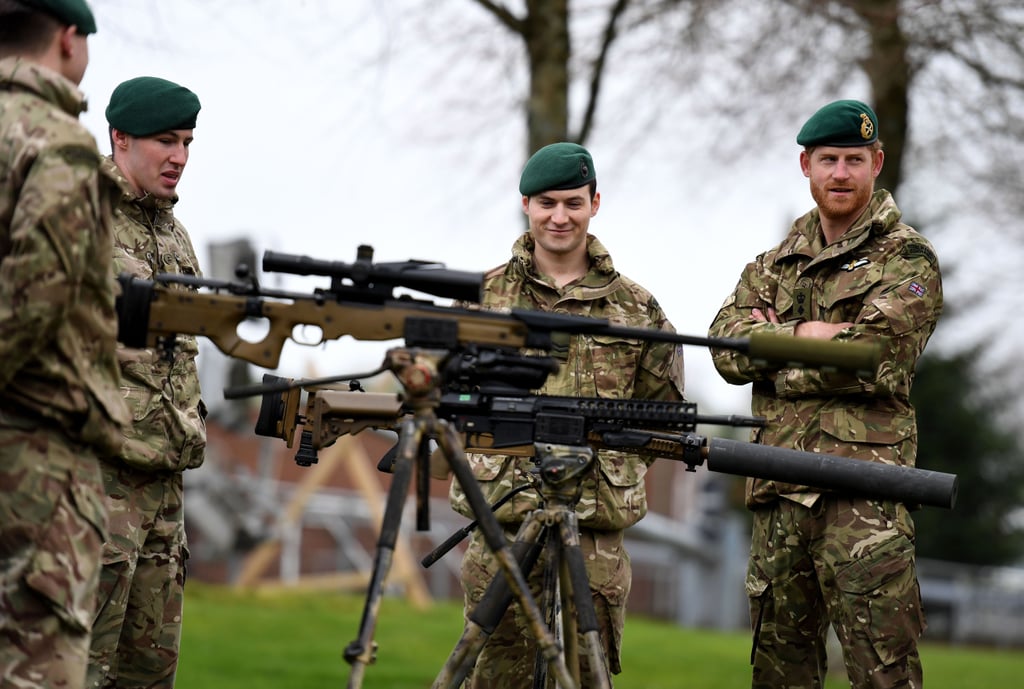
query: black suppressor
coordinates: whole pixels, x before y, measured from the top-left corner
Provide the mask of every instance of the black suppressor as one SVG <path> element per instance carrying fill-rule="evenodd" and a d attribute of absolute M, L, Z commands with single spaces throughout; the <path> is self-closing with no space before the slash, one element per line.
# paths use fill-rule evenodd
<path fill-rule="evenodd" d="M 720 438 L 711 438 L 708 443 L 706 461 L 707 467 L 710 471 L 745 476 L 750 476 L 848 493 L 857 493 L 874 498 L 895 500 L 910 504 L 925 505 L 953 509 L 957 495 L 957 476 L 953 474 L 879 463 L 825 454 L 811 453 Z"/>

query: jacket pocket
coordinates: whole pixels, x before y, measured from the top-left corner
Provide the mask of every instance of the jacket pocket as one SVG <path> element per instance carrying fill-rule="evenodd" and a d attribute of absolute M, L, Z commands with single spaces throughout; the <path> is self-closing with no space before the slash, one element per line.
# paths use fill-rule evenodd
<path fill-rule="evenodd" d="M 160 386 L 158 381 L 146 377 L 146 364 L 131 362 L 123 367 L 133 384 L 122 385 L 121 390 L 132 420 L 131 426 L 125 429 L 125 442 L 121 452 L 121 459 L 130 466 L 147 471 L 164 470 L 179 471 L 200 466 L 204 460 L 206 446 L 205 405 L 200 398 L 196 405 L 188 408 L 179 408 Z"/>
<path fill-rule="evenodd" d="M 837 440 L 843 445 L 869 445 L 875 461 L 897 464 L 904 464 L 903 455 L 903 443 L 916 440 L 916 421 L 914 415 L 867 409 L 851 408 L 837 408 L 823 411 L 820 418 L 821 428 L 825 434 Z"/>
<path fill-rule="evenodd" d="M 916 576 L 913 543 L 902 533 L 880 544 L 877 548 L 838 570 L 836 574 L 836 583 L 845 602 L 849 623 L 864 627 L 864 633 L 869 639 L 882 664 L 892 665 L 913 651 L 924 627 L 924 620 L 921 608 L 919 586 Z"/>
<path fill-rule="evenodd" d="M 587 338 L 590 345 L 589 357 L 583 357 L 580 362 L 585 364 L 588 358 L 590 362 L 589 367 L 598 396 L 609 397 L 624 397 L 633 388 L 642 347 L 640 341 L 616 337 L 595 335 Z M 580 371 L 581 375 L 586 375 L 586 371 Z"/>
<path fill-rule="evenodd" d="M 25 577 L 26 584 L 40 595 L 64 624 L 76 632 L 83 633 L 90 631 L 95 612 L 97 587 L 100 567 L 105 518 L 98 496 L 92 496 L 72 482 L 70 489 L 61 496 L 51 520 L 40 534 Z"/>
<path fill-rule="evenodd" d="M 488 504 L 493 505 L 514 488 L 525 483 L 527 479 L 521 474 L 529 469 L 530 459 L 510 456 L 473 453 L 467 453 L 466 458 L 478 486 Z M 521 522 L 529 512 L 536 508 L 538 503 L 536 494 L 532 489 L 520 493 L 495 511 L 495 515 L 500 523 L 512 523 Z M 464 490 L 458 480 L 452 480 L 449 495 L 453 509 L 464 516 L 473 519 L 479 518 L 473 512 Z"/>
<path fill-rule="evenodd" d="M 644 481 L 648 466 L 637 456 L 622 452 L 600 451 L 597 457 L 597 472 L 592 480 L 597 482 L 592 491 L 586 491 L 587 485 L 585 480 L 583 494 L 577 507 L 577 513 L 582 526 L 599 530 L 621 530 L 638 522 L 647 512 L 646 487 Z M 588 493 L 594 497 L 588 499 Z"/>
<path fill-rule="evenodd" d="M 824 284 L 819 302 L 822 308 L 829 312 L 835 309 L 843 309 L 843 303 L 852 300 L 851 307 L 854 311 L 859 311 L 862 307 L 864 295 L 881 283 L 883 275 L 883 266 L 875 262 L 870 262 L 863 265 L 857 265 L 866 259 L 860 259 L 850 256 L 844 265 L 847 269 L 836 271 Z"/>

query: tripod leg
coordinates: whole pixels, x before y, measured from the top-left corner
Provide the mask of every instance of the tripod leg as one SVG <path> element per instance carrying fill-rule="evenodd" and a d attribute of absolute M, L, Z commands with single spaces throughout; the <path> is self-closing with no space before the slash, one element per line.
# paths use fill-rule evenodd
<path fill-rule="evenodd" d="M 410 486 L 421 442 L 425 442 L 423 424 L 414 419 L 408 419 L 402 425 L 392 481 L 388 494 L 371 577 L 361 621 L 358 638 L 350 643 L 344 650 L 343 657 L 352 667 L 348 684 L 349 689 L 360 688 L 366 666 L 375 660 L 376 644 L 372 639 L 380 608 L 383 592 L 383 585 L 391 566 L 407 493 Z"/>
<path fill-rule="evenodd" d="M 443 420 L 437 421 L 440 432 L 436 436 L 455 478 L 461 485 L 487 545 L 493 552 L 505 575 L 513 594 L 519 602 L 530 623 L 531 630 L 556 679 L 564 689 L 576 689 L 577 685 L 573 682 L 566 665 L 564 657 L 552 633 L 546 626 L 539 608 L 531 593 L 524 577 L 513 557 L 503 531 L 486 500 L 464 455 L 460 438 L 452 426 Z"/>
<path fill-rule="evenodd" d="M 562 535 L 559 531 L 559 538 L 555 541 L 559 549 L 558 568 L 560 608 L 560 619 L 562 632 L 563 646 L 567 664 L 576 682 L 583 686 L 580 667 L 577 617 L 575 612 L 576 607 L 571 597 L 575 590 L 572 579 L 565 545 L 561 540 Z"/>
<path fill-rule="evenodd" d="M 539 604 L 546 617 L 545 622 L 563 648 L 567 666 L 578 685 L 579 681 L 578 672 L 574 672 L 576 660 L 572 652 L 572 647 L 565 642 L 572 640 L 565 636 L 562 622 L 564 605 L 563 597 L 566 590 L 560 584 L 560 572 L 562 568 L 561 547 L 557 531 L 545 543 L 546 558 Z M 547 664 L 541 654 L 534 653 L 534 689 L 545 689 L 548 684 Z"/>
<path fill-rule="evenodd" d="M 590 682 L 586 686 L 600 689 L 609 689 L 611 685 L 604 649 L 600 638 L 599 627 L 579 539 L 578 522 L 574 512 L 568 512 L 565 517 L 559 524 L 564 559 L 567 566 L 578 628 L 584 639 L 584 646 L 590 670 Z"/>
<path fill-rule="evenodd" d="M 459 687 L 475 665 L 482 649 L 506 613 L 513 599 L 513 595 L 505 576 L 495 576 L 488 585 L 482 598 L 467 615 L 467 620 L 463 635 L 457 643 L 441 672 L 435 680 L 434 687 Z M 533 569 L 543 549 L 544 527 L 540 521 L 528 517 L 519 531 L 516 539 L 509 547 L 524 577 Z"/>
<path fill-rule="evenodd" d="M 429 443 L 425 439 L 417 445 L 416 468 L 415 474 L 417 503 L 416 514 L 416 530 L 421 531 L 428 531 L 430 527 L 429 511 L 430 485 L 429 459 L 430 453 Z"/>

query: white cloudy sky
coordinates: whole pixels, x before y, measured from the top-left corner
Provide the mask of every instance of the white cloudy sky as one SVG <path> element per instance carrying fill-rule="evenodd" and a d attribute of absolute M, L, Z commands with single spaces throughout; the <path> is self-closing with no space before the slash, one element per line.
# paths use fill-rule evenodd
<path fill-rule="evenodd" d="M 84 120 L 105 153 L 109 151 L 103 110 L 112 89 L 122 80 L 141 75 L 162 76 L 192 88 L 203 103 L 176 213 L 190 231 L 202 261 L 209 243 L 248 236 L 261 254 L 265 248 L 350 263 L 359 244 L 372 244 L 379 261 L 442 260 L 449 268 L 478 271 L 503 263 L 523 224 L 517 187 L 526 144 L 522 116 L 516 111 L 480 124 L 466 103 L 513 87 L 499 79 L 483 84 L 470 81 L 455 91 L 438 76 L 468 67 L 431 64 L 431 47 L 413 33 L 397 2 L 350 1 L 269 3 L 178 0 L 172 3 L 91 0 L 101 31 L 90 39 L 91 62 L 82 86 L 91 103 Z M 624 146 L 617 132 L 599 128 L 588 145 L 595 158 L 603 204 L 590 229 L 610 248 L 618 269 L 655 293 L 679 332 L 702 336 L 748 259 L 777 241 L 785 225 L 811 205 L 805 180 L 799 172 L 797 145 L 759 146 L 741 159 L 720 162 L 695 145 L 686 156 L 660 154 L 667 139 L 693 136 L 696 122 L 670 122 Z M 345 340 L 319 350 L 286 345 L 282 374 L 300 376 L 311 366 L 321 375 L 369 370 L 380 363 L 384 345 Z M 688 395 L 704 413 L 747 413 L 749 393 L 719 380 L 703 347 L 686 347 Z M 326 284 L 306 277 L 287 286 L 300 289 Z M 220 391 L 207 389 L 206 396 L 216 402 Z"/>

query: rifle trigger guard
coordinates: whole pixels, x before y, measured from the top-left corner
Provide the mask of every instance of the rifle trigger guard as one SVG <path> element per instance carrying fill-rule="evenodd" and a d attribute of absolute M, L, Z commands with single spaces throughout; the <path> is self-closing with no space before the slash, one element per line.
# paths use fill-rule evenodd
<path fill-rule="evenodd" d="M 261 299 L 257 297 L 248 297 L 245 299 L 244 312 L 245 317 L 258 318 L 263 316 L 263 303 Z"/>

